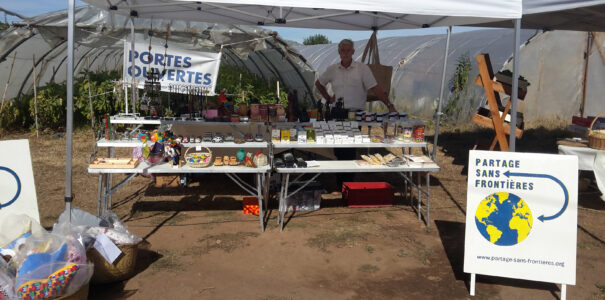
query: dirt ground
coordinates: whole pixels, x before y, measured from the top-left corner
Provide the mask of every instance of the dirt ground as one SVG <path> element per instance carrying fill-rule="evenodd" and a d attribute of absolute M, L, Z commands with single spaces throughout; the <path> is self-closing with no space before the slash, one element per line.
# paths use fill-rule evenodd
<path fill-rule="evenodd" d="M 440 135 L 437 161 L 442 170 L 431 175 L 431 221 L 428 227 L 418 218 L 409 201 L 397 193 L 396 206 L 383 208 L 347 208 L 337 194 L 327 191 L 322 200 L 322 208 L 316 212 L 298 213 L 287 222 L 284 232 L 280 232 L 276 222 L 277 201 L 270 202 L 266 232 L 260 232 L 258 216 L 242 215 L 242 191 L 223 175 L 201 176 L 187 188 L 154 188 L 151 179 L 138 176 L 113 196 L 113 209 L 133 232 L 147 240 L 147 248 L 140 251 L 137 275 L 122 283 L 90 287 L 89 299 L 431 299 L 470 299 L 468 288 L 469 275 L 463 272 L 463 261 L 466 200 L 466 179 L 465 168 L 468 152 L 478 138 L 486 139 L 491 135 L 486 131 L 451 131 Z M 567 287 L 568 299 L 605 299 L 605 205 L 594 186 L 579 193 L 577 260 L 577 285 Z M 50 227 L 64 208 L 65 140 L 62 135 L 44 135 L 39 138 L 26 133 L 5 135 L 1 139 L 29 138 L 41 220 L 45 227 Z M 478 275 L 475 299 L 560 299 L 560 286 L 554 284 L 483 276 Z M 91 131 L 79 131 L 74 134 L 73 184 L 74 206 L 96 214 L 97 177 L 87 173 L 88 156 L 92 153 L 94 145 Z M 556 153 L 556 138 L 566 136 L 563 131 L 542 129 L 527 130 L 517 149 L 521 151 Z M 395 176 L 366 176 L 360 173 L 355 180 L 387 181 L 399 188 L 402 182 Z M 321 180 L 329 185 L 336 179 L 326 175 Z"/>

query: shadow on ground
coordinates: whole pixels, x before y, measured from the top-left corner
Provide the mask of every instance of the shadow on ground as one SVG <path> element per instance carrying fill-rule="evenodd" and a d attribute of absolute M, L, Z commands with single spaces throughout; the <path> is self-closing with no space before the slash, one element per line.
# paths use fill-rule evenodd
<path fill-rule="evenodd" d="M 464 263 L 465 223 L 439 220 L 434 220 L 442 243 L 456 280 L 465 281 L 468 290 L 469 287 L 470 274 L 464 273 Z M 553 296 L 558 297 L 557 293 L 559 290 L 557 284 L 541 282 L 481 275 L 477 275 L 476 280 L 477 284 L 476 291 L 479 296 L 481 287 L 479 284 L 500 285 L 530 289 L 549 290 Z"/>

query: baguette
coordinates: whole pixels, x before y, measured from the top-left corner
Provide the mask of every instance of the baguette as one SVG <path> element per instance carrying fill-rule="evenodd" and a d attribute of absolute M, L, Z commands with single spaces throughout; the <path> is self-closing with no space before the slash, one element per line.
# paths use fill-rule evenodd
<path fill-rule="evenodd" d="M 386 164 L 386 162 L 384 158 L 381 154 L 377 153 L 373 155 L 377 158 L 378 158 L 378 159 L 380 162 L 380 164 Z"/>
<path fill-rule="evenodd" d="M 374 164 L 372 160 L 369 156 L 365 155 L 361 155 L 361 157 L 362 159 L 370 164 Z"/>
<path fill-rule="evenodd" d="M 375 155 L 371 155 L 371 153 L 369 156 L 373 162 L 374 165 L 380 165 L 381 163 L 380 159 L 378 159 Z"/>

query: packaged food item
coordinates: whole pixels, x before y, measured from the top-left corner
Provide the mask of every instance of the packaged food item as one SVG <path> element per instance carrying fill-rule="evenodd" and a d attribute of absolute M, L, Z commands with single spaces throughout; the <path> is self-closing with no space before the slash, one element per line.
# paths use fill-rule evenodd
<path fill-rule="evenodd" d="M 396 134 L 396 139 L 399 141 L 404 141 L 404 124 L 400 122 L 401 123 L 397 123 Z"/>
<path fill-rule="evenodd" d="M 290 143 L 290 130 L 288 129 L 282 129 L 281 132 L 281 143 Z"/>
<path fill-rule="evenodd" d="M 281 131 L 278 129 L 273 128 L 271 132 L 271 139 L 273 143 L 279 143 L 281 138 Z"/>
<path fill-rule="evenodd" d="M 295 128 L 291 128 L 290 131 L 289 138 L 290 136 L 290 141 L 292 142 L 296 142 L 297 140 L 297 129 Z"/>
<path fill-rule="evenodd" d="M 385 136 L 388 138 L 394 138 L 396 134 L 396 123 L 391 122 L 386 124 Z"/>
<path fill-rule="evenodd" d="M 412 133 L 413 129 L 411 126 L 407 125 L 404 126 L 403 132 L 404 142 L 412 142 Z"/>
<path fill-rule="evenodd" d="M 307 143 L 307 133 L 306 131 L 301 129 L 297 131 L 297 139 L 298 143 Z"/>
<path fill-rule="evenodd" d="M 316 142 L 315 135 L 315 130 L 312 128 L 307 128 L 306 131 L 307 141 L 308 143 L 312 143 Z"/>
<path fill-rule="evenodd" d="M 424 134 L 425 126 L 423 125 L 416 125 L 418 126 L 414 126 L 413 133 L 413 141 L 416 142 L 424 142 Z"/>

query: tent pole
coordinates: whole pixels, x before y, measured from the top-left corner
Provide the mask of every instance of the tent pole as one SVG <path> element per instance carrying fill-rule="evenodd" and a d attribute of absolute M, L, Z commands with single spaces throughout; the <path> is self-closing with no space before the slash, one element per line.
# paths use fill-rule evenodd
<path fill-rule="evenodd" d="M 516 132 L 517 117 L 518 87 L 520 48 L 520 39 L 521 19 L 515 19 L 514 22 L 515 33 L 514 36 L 514 56 L 513 67 L 512 94 L 510 98 L 511 104 L 511 118 L 510 125 L 509 144 L 509 148 L 511 152 L 515 152 Z"/>
<path fill-rule="evenodd" d="M 71 222 L 72 183 L 72 147 L 73 115 L 73 71 L 74 53 L 74 28 L 75 20 L 74 16 L 75 10 L 75 0 L 68 0 L 68 38 L 67 53 L 67 83 L 66 87 L 67 91 L 66 108 L 66 173 L 65 182 L 66 186 L 65 191 L 65 195 L 66 211 L 68 211 L 68 220 L 70 224 Z"/>
<path fill-rule="evenodd" d="M 436 121 L 435 122 L 435 131 L 433 144 L 432 159 L 436 162 L 436 156 L 438 139 L 440 119 L 442 106 L 443 96 L 444 92 L 446 71 L 448 58 L 449 46 L 451 36 L 451 32 L 452 28 L 450 25 L 447 30 L 447 35 L 445 51 L 444 56 L 444 60 L 442 72 L 442 77 L 440 89 L 440 93 L 437 112 L 435 116 Z"/>
<path fill-rule="evenodd" d="M 131 95 L 132 111 L 133 115 L 136 111 L 136 103 L 135 99 L 136 99 L 135 72 L 135 60 L 134 56 L 135 46 L 135 38 L 134 17 L 131 17 L 131 50 L 130 54 L 131 62 L 131 76 L 132 80 L 131 89 Z"/>

